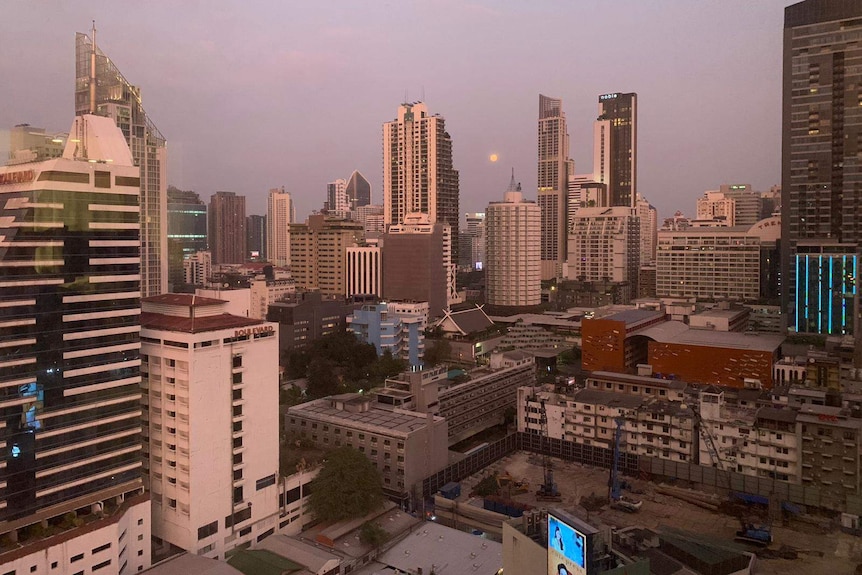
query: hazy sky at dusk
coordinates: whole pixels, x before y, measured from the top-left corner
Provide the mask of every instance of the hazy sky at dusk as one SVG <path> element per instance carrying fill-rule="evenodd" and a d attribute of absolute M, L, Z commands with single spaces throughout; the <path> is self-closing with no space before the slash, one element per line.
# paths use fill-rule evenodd
<path fill-rule="evenodd" d="M 723 183 L 750 183 L 760 191 L 780 182 L 781 60 L 784 0 L 659 1 L 427 0 L 408 1 L 340 0 L 246 2 L 186 1 L 32 1 L 0 4 L 0 151 L 6 152 L 9 127 L 24 122 L 53 131 L 68 131 L 74 111 L 74 32 L 88 32 L 95 18 L 98 44 L 133 84 L 141 86 L 145 109 L 169 142 L 169 183 L 199 192 L 206 201 L 218 189 L 248 196 L 248 213 L 264 213 L 267 189 L 283 186 L 295 196 L 300 219 L 323 205 L 326 183 L 358 169 L 372 182 L 374 203 L 382 200 L 381 123 L 395 118 L 399 102 L 425 99 L 431 112 L 443 114 L 454 143 L 454 162 L 461 175 L 461 211 L 483 211 L 489 201 L 501 198 L 513 166 L 527 197 L 535 200 L 538 93 L 562 98 L 577 173 L 592 172 L 592 129 L 599 93 L 637 91 L 639 102 L 639 189 L 666 217 L 678 208 L 693 216 L 695 197 Z"/>

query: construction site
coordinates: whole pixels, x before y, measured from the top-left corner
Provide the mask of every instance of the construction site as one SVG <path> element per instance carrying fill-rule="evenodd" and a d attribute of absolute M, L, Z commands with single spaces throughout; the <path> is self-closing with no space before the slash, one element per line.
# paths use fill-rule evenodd
<path fill-rule="evenodd" d="M 496 539 L 498 529 L 483 519 L 472 521 L 479 509 L 493 509 L 510 515 L 531 509 L 563 508 L 585 520 L 618 529 L 629 527 L 643 527 L 654 531 L 671 530 L 688 533 L 714 545 L 750 552 L 757 556 L 752 572 L 768 574 L 793 574 L 854 573 L 862 561 L 862 537 L 841 531 L 835 518 L 783 510 L 693 490 L 683 483 L 663 484 L 627 477 L 611 480 L 613 471 L 517 450 L 460 482 L 457 490 L 435 497 L 438 520 Z M 490 498 L 480 495 L 489 485 L 494 493 Z M 620 506 L 620 499 L 625 499 L 628 503 Z"/>

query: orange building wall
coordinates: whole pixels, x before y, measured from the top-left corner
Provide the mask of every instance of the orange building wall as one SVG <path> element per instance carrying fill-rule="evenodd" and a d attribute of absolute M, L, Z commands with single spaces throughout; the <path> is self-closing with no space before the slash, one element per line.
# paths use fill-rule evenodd
<path fill-rule="evenodd" d="M 676 378 L 695 383 L 714 384 L 740 388 L 744 387 L 744 378 L 759 379 L 764 388 L 771 388 L 773 384 L 772 375 L 772 366 L 775 360 L 773 353 L 765 351 L 665 343 L 650 341 L 648 345 L 650 362 L 654 374 L 674 374 Z"/>
<path fill-rule="evenodd" d="M 581 326 L 582 344 L 582 366 L 584 370 L 592 371 L 601 370 L 621 373 L 625 373 L 625 322 L 601 319 L 589 319 L 583 321 Z"/>

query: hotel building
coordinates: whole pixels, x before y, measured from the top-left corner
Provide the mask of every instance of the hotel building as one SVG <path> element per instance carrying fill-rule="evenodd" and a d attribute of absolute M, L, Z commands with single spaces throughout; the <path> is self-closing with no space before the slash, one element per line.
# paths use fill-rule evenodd
<path fill-rule="evenodd" d="M 275 531 L 279 512 L 278 474 L 278 330 L 276 324 L 227 314 L 225 301 L 187 294 L 167 294 L 144 299 L 141 316 L 142 387 L 145 393 L 144 434 L 146 471 L 145 480 L 152 497 L 153 533 L 157 547 L 173 547 L 223 560 L 227 551 L 244 544 L 254 544 Z"/>
<path fill-rule="evenodd" d="M 79 571 L 136 572 L 150 565 L 150 510 L 141 475 L 140 309 L 141 281 L 139 170 L 121 132 L 110 118 L 88 115 L 76 117 L 62 158 L 0 168 L 0 450 L 0 534 L 11 546 L 0 543 L 0 564 L 12 572 L 75 573 Z M 62 536 L 41 539 L 37 534 Z"/>

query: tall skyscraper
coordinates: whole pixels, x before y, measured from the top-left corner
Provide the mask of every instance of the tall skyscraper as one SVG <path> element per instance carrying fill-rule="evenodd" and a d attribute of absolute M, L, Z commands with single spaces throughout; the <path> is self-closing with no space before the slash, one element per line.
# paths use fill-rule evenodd
<path fill-rule="evenodd" d="M 365 177 L 358 171 L 354 171 L 348 180 L 345 191 L 349 201 L 350 210 L 356 210 L 357 208 L 371 204 L 371 185 Z"/>
<path fill-rule="evenodd" d="M 550 279 L 562 277 L 566 260 L 567 244 L 567 211 L 568 177 L 570 172 L 574 172 L 573 164 L 569 159 L 569 137 L 567 131 L 565 115 L 562 110 L 562 101 L 539 94 L 538 142 L 538 193 L 537 202 L 541 210 L 541 241 L 542 279 Z"/>
<path fill-rule="evenodd" d="M 247 248 L 251 257 L 267 261 L 267 215 L 249 215 L 247 218 L 246 230 L 247 234 Z"/>
<path fill-rule="evenodd" d="M 399 107 L 397 119 L 383 124 L 383 179 L 384 219 L 387 226 L 403 223 L 407 214 L 422 213 L 427 214 L 431 223 L 445 223 L 449 225 L 453 238 L 458 238 L 459 218 L 459 173 L 453 168 L 452 149 L 452 139 L 446 131 L 444 117 L 429 114 L 425 103 L 404 103 Z M 457 250 L 453 241 L 450 261 L 457 261 Z"/>
<path fill-rule="evenodd" d="M 169 273 L 170 285 L 174 286 L 185 282 L 183 261 L 198 252 L 207 250 L 207 206 L 194 191 L 186 191 L 170 186 L 167 191 L 168 201 L 168 216 L 167 220 L 168 232 L 167 238 L 169 249 Z"/>
<path fill-rule="evenodd" d="M 346 217 L 350 209 L 350 203 L 346 191 L 347 181 L 343 179 L 338 179 L 327 184 L 327 190 L 325 206 L 325 210 L 332 215 L 340 217 Z"/>
<path fill-rule="evenodd" d="M 781 215 L 782 287 L 783 309 L 789 310 L 789 328 L 803 332 L 838 333 L 859 332 L 858 275 L 850 285 L 836 277 L 834 266 L 816 266 L 824 272 L 814 277 L 809 264 L 821 254 L 840 254 L 841 269 L 858 269 L 859 246 L 862 241 L 862 99 L 859 88 L 862 83 L 862 42 L 862 3 L 852 0 L 806 0 L 785 8 L 784 46 Z M 837 330 L 843 322 L 818 321 L 806 316 L 807 312 L 820 316 L 826 307 L 841 309 L 856 319 Z M 809 306 L 810 285 L 821 282 L 817 306 Z M 846 309 L 848 293 L 853 298 L 852 310 Z M 806 249 L 796 249 L 804 243 Z"/>
<path fill-rule="evenodd" d="M 636 93 L 612 93 L 599 96 L 598 116 L 594 126 L 594 180 L 607 184 L 611 206 L 635 207 L 637 187 L 637 97 Z"/>
<path fill-rule="evenodd" d="M 657 242 L 658 222 L 658 214 L 656 208 L 649 203 L 649 201 L 640 194 L 637 194 L 636 208 L 640 226 L 640 265 L 643 266 L 654 263 L 655 259 Z"/>
<path fill-rule="evenodd" d="M 509 306 L 524 306 L 539 305 L 541 301 L 541 262 L 539 246 L 541 231 L 541 210 L 535 202 L 524 200 L 520 184 L 515 184 L 514 174 L 502 202 L 492 202 L 487 206 L 485 219 L 487 256 L 486 261 L 486 300 L 490 305 Z"/>
<path fill-rule="evenodd" d="M 94 114 L 112 118 L 124 135 L 133 157 L 134 165 L 140 168 L 141 196 L 140 208 L 141 272 L 141 290 L 144 297 L 160 294 L 167 291 L 168 277 L 167 214 L 167 151 L 165 139 L 150 119 L 143 107 L 140 88 L 129 83 L 111 60 L 97 48 L 94 41 L 85 34 L 76 33 L 76 70 L 75 115 Z"/>
<path fill-rule="evenodd" d="M 211 197 L 208 212 L 209 238 L 208 242 L 212 256 L 212 264 L 244 263 L 248 255 L 246 244 L 246 231 L 245 196 L 237 196 L 234 192 L 220 191 Z"/>
<path fill-rule="evenodd" d="M 139 171 L 124 138 L 112 119 L 91 115 L 77 116 L 62 158 L 0 168 L 0 422 L 0 444 L 4 453 L 0 476 L 0 521 L 6 534 L 39 522 L 62 531 L 64 514 L 104 509 L 112 524 L 96 525 L 38 542 L 34 554 L 27 555 L 27 545 L 15 550 L 15 557 L 0 559 L 5 571 L 49 573 L 49 557 L 56 572 L 73 573 L 79 568 L 111 567 L 104 572 L 120 572 L 120 560 L 127 560 L 130 573 L 150 566 L 149 497 L 144 493 L 141 473 L 140 279 Z M 86 560 L 76 566 L 69 549 L 88 548 Z"/>
<path fill-rule="evenodd" d="M 295 219 L 295 207 L 290 194 L 282 188 L 270 189 L 268 198 L 267 229 L 267 259 L 276 266 L 289 266 L 291 259 L 291 236 L 291 225 Z"/>

